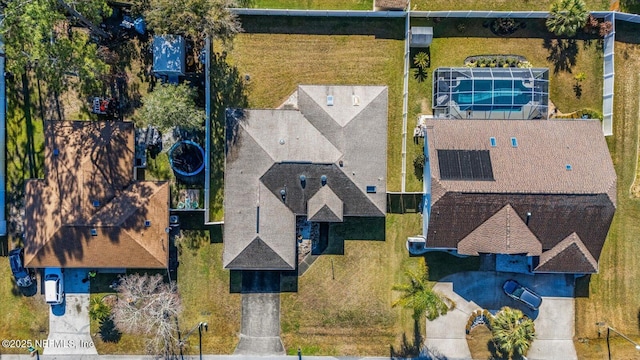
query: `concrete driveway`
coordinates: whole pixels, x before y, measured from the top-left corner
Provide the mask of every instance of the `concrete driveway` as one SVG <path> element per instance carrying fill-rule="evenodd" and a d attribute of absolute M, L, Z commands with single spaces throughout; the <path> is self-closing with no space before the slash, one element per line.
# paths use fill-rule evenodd
<path fill-rule="evenodd" d="M 285 355 L 285 350 L 280 335 L 280 272 L 247 271 L 243 273 L 242 296 L 242 316 L 240 340 L 235 350 L 234 355 Z"/>
<path fill-rule="evenodd" d="M 425 344 L 428 352 L 438 353 L 449 359 L 467 359 L 471 357 L 466 340 L 465 326 L 470 314 L 476 309 L 487 309 L 494 312 L 505 306 L 520 309 L 535 321 L 536 337 L 528 354 L 528 359 L 577 359 L 572 339 L 574 334 L 575 318 L 575 311 L 573 293 L 573 277 L 559 274 L 546 274 L 532 275 L 486 271 L 456 273 L 443 279 L 433 288 L 456 302 L 456 309 L 432 321 L 427 321 Z M 523 285 L 531 288 L 543 297 L 543 302 L 539 310 L 534 312 L 518 302 L 506 296 L 502 290 L 502 284 L 508 279 L 515 279 Z"/>
<path fill-rule="evenodd" d="M 89 299 L 89 283 L 82 283 L 82 279 L 86 276 L 86 271 L 79 269 L 65 269 L 64 274 L 65 300 L 63 304 L 59 305 L 51 306 L 49 318 L 49 333 L 46 345 L 43 351 L 43 355 L 95 355 L 97 352 L 90 336 Z"/>

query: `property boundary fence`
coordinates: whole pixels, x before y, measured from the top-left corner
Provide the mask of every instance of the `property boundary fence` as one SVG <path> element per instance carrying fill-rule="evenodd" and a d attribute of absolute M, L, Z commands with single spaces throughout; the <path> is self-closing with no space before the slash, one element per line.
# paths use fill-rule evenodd
<path fill-rule="evenodd" d="M 612 12 L 604 16 L 605 21 L 610 21 L 613 25 L 612 32 L 604 37 L 603 52 L 604 50 L 603 65 L 603 113 L 602 126 L 604 135 L 609 136 L 613 135 L 613 110 L 615 69 L 614 65 L 615 43 L 615 23 L 616 13 Z"/>
<path fill-rule="evenodd" d="M 401 191 L 405 193 L 406 181 L 406 143 L 407 133 L 408 111 L 408 82 L 410 63 L 410 11 L 407 11 L 406 15 L 405 36 L 404 59 L 403 89 L 403 103 L 402 126 L 402 158 Z M 410 1 L 408 7 L 410 10 Z"/>
<path fill-rule="evenodd" d="M 0 104 L 1 108 L 0 115 L 0 204 L 2 211 L 0 211 L 0 236 L 4 236 L 7 235 L 5 212 L 5 205 L 6 185 L 5 181 L 6 177 L 6 128 L 6 100 L 5 93 L 6 95 L 5 82 L 5 61 L 4 44 L 0 38 Z"/>

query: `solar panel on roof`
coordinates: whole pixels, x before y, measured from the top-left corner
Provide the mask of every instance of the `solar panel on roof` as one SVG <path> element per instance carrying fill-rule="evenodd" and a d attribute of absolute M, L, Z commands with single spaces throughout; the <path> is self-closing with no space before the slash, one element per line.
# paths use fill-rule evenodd
<path fill-rule="evenodd" d="M 489 150 L 437 150 L 440 173 L 441 180 L 494 180 Z"/>

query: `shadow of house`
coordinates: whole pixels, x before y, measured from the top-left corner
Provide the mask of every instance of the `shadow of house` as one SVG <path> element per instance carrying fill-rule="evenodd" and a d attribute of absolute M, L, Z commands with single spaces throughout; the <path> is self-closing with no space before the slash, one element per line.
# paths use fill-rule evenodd
<path fill-rule="evenodd" d="M 616 208 L 616 176 L 599 121 L 582 121 L 432 120 L 427 122 L 428 171 L 431 181 L 425 206 L 424 238 L 428 249 L 446 250 L 462 255 L 476 256 L 483 254 L 524 255 L 531 273 L 595 274 L 598 270 L 598 261 Z"/>
<path fill-rule="evenodd" d="M 309 222 L 320 223 L 325 227 L 342 225 L 350 218 L 381 218 L 383 230 L 386 207 L 386 168 L 387 88 L 382 86 L 300 86 L 297 91 L 297 104 L 294 109 L 247 110 L 228 117 L 225 183 L 225 219 L 223 263 L 225 268 L 233 270 L 270 270 L 291 271 L 297 268 L 296 240 L 299 235 L 295 217 L 305 217 Z M 378 230 L 374 237 L 381 237 Z M 362 238 L 354 234 L 353 239 Z"/>
<path fill-rule="evenodd" d="M 46 121 L 45 126 L 45 179 L 32 179 L 25 182 L 25 266 L 32 268 L 54 267 L 103 269 L 108 268 L 166 268 L 168 263 L 169 239 L 166 230 L 169 226 L 169 185 L 165 182 L 137 181 L 133 180 L 134 134 L 133 124 L 128 122 Z"/>

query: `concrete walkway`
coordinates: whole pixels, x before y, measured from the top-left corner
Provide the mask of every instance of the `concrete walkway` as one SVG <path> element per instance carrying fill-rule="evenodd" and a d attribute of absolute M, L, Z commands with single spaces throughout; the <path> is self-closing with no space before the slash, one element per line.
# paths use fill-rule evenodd
<path fill-rule="evenodd" d="M 456 302 L 456 308 L 445 315 L 426 323 L 426 352 L 443 356 L 449 359 L 470 359 L 471 355 L 466 341 L 465 327 L 471 313 L 479 309 L 487 309 L 494 312 L 505 306 L 519 309 L 535 321 L 536 337 L 528 354 L 528 359 L 578 359 L 572 340 L 575 330 L 575 311 L 573 293 L 573 277 L 557 274 L 548 274 L 532 275 L 486 271 L 478 271 L 454 274 L 443 279 L 433 288 Z M 504 294 L 501 285 L 508 279 L 514 279 L 537 292 L 543 297 L 543 302 L 539 310 L 534 312 Z"/>
<path fill-rule="evenodd" d="M 82 279 L 86 276 L 86 271 L 78 269 L 66 269 L 63 274 L 64 278 L 65 296 L 65 300 L 63 304 L 51 306 L 49 318 L 49 334 L 43 351 L 43 355 L 95 355 L 97 351 L 92 341 L 90 334 L 89 301 L 89 283 L 82 283 Z"/>

